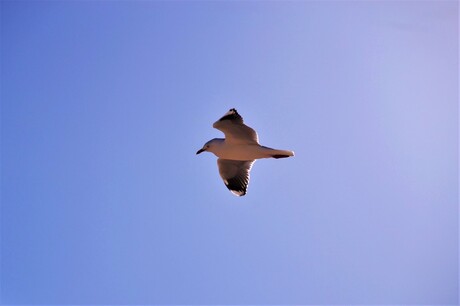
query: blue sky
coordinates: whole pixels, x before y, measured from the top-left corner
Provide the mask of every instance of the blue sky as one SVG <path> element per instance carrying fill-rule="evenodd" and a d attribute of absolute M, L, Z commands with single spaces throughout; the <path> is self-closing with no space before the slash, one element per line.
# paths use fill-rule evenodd
<path fill-rule="evenodd" d="M 1 1 L 1 296 L 3 304 L 458 304 L 458 290 L 458 1 L 247 2 Z M 218 174 L 215 157 L 210 154 L 194 155 L 208 139 L 222 136 L 211 124 L 231 108 L 236 107 L 247 123 L 258 131 L 262 145 L 296 151 L 295 158 L 256 161 L 247 196 L 238 198 L 228 192 Z"/>

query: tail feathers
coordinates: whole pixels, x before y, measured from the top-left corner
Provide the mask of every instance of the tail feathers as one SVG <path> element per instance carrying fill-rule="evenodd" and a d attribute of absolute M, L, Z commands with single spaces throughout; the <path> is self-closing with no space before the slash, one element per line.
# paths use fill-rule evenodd
<path fill-rule="evenodd" d="M 271 157 L 275 158 L 275 159 L 291 157 L 292 156 L 294 156 L 294 152 L 293 151 L 285 150 L 273 150 L 273 153 Z"/>

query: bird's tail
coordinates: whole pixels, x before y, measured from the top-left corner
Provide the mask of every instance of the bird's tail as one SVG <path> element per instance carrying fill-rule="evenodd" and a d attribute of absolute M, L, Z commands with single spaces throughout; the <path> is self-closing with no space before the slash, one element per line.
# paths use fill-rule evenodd
<path fill-rule="evenodd" d="M 285 158 L 289 157 L 294 156 L 294 152 L 293 151 L 285 150 L 272 149 L 272 148 L 265 147 L 265 148 L 270 149 L 270 157 L 277 159 L 281 158 Z"/>

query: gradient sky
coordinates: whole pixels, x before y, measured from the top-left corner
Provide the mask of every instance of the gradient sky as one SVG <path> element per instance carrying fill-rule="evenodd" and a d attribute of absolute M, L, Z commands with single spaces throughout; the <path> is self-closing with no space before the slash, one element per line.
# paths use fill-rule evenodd
<path fill-rule="evenodd" d="M 459 6 L 457 1 L 253 2 L 1 1 L 1 297 L 4 304 L 458 304 L 458 80 L 458 36 Z M 247 123 L 258 131 L 262 145 L 296 151 L 295 158 L 256 161 L 247 196 L 239 198 L 230 194 L 218 175 L 215 155 L 194 153 L 208 140 L 222 135 L 211 124 L 232 107 L 237 108 Z"/>

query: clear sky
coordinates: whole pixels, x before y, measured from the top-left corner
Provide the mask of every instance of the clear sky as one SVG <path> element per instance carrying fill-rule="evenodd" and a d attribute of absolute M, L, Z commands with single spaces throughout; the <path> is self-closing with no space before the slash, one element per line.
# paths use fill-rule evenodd
<path fill-rule="evenodd" d="M 458 304 L 458 80 L 458 1 L 246 2 L 55 1 L 1 1 L 1 297 L 5 304 Z M 255 162 L 247 196 L 239 198 L 230 193 L 219 178 L 215 155 L 194 153 L 209 139 L 223 136 L 211 124 L 231 108 L 236 107 L 246 123 L 256 129 L 263 145 L 297 152 L 294 158 Z"/>

